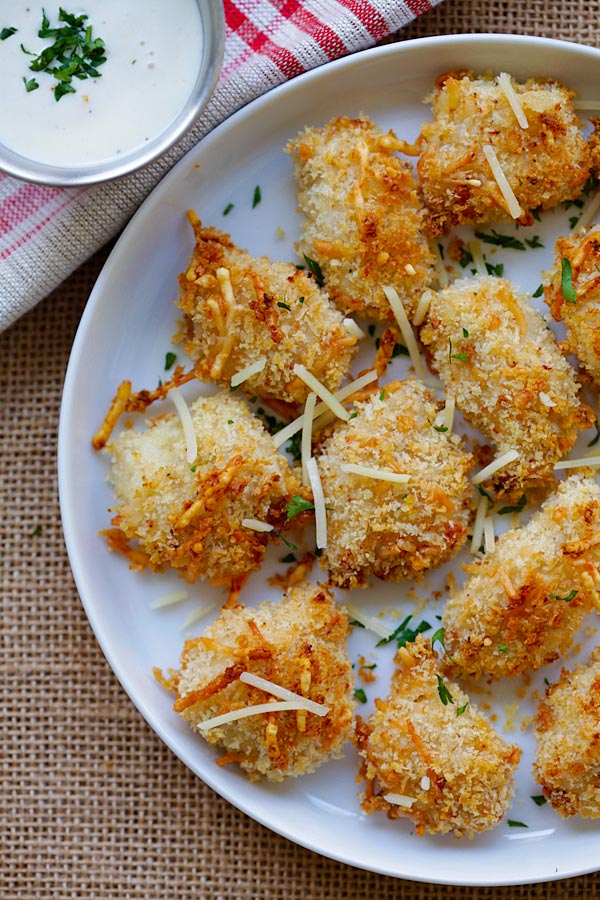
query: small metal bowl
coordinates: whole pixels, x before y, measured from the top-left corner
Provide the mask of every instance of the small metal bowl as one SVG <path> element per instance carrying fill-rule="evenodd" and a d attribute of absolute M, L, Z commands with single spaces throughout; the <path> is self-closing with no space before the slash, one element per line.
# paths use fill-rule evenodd
<path fill-rule="evenodd" d="M 178 141 L 193 124 L 207 105 L 219 76 L 223 56 L 225 32 L 224 12 L 220 0 L 197 0 L 203 36 L 203 47 L 201 63 L 194 85 L 187 101 L 176 117 L 165 130 L 149 140 L 143 146 L 98 163 L 62 166 L 44 163 L 30 159 L 5 147 L 0 141 L 0 171 L 27 182 L 62 187 L 77 187 L 95 184 L 119 178 L 147 165 L 163 154 Z"/>

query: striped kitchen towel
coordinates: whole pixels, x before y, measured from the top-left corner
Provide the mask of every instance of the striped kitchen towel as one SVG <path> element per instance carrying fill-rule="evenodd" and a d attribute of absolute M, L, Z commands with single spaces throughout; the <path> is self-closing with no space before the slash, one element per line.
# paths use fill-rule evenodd
<path fill-rule="evenodd" d="M 212 100 L 194 129 L 175 147 L 151 165 L 116 182 L 85 189 L 66 189 L 27 184 L 0 174 L 0 331 L 26 312 L 123 227 L 153 187 L 185 152 L 230 114 L 264 92 L 301 73 L 346 54 L 371 46 L 429 9 L 440 0 L 225 0 L 226 38 L 223 69 Z"/>

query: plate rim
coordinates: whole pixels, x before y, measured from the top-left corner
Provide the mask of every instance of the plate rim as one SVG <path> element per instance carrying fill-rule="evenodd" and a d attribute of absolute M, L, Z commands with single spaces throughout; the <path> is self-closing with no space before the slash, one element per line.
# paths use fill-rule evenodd
<path fill-rule="evenodd" d="M 152 189 L 122 232 L 101 269 L 87 301 L 74 338 L 64 379 L 58 430 L 58 485 L 62 526 L 70 566 L 78 593 L 89 623 L 112 672 L 132 703 L 153 731 L 177 758 L 194 774 L 225 800 L 263 826 L 302 847 L 334 861 L 377 874 L 423 883 L 470 887 L 492 887 L 521 885 L 555 881 L 585 875 L 599 870 L 600 863 L 594 863 L 566 872 L 491 880 L 466 876 L 458 880 L 453 876 L 438 875 L 434 872 L 408 874 L 395 871 L 386 866 L 359 862 L 337 851 L 320 847 L 308 837 L 303 837 L 287 828 L 284 823 L 275 824 L 263 813 L 235 795 L 235 791 L 216 784 L 210 772 L 200 774 L 192 761 L 188 761 L 162 726 L 151 705 L 139 696 L 114 657 L 111 636 L 96 616 L 96 604 L 86 589 L 87 579 L 81 568 L 78 551 L 73 538 L 73 522 L 67 499 L 69 480 L 64 462 L 67 452 L 70 410 L 76 385 L 75 375 L 84 339 L 102 293 L 103 282 L 119 259 L 122 252 L 149 204 L 159 202 L 189 163 L 201 150 L 220 140 L 222 134 L 279 101 L 282 95 L 304 89 L 305 85 L 329 75 L 332 71 L 352 67 L 367 57 L 401 56 L 420 47 L 458 45 L 473 41 L 485 44 L 536 46 L 551 50 L 568 48 L 600 60 L 600 48 L 572 41 L 531 35 L 482 33 L 468 32 L 459 34 L 430 36 L 401 41 L 357 52 L 319 66 L 269 90 L 231 114 L 193 146 Z"/>

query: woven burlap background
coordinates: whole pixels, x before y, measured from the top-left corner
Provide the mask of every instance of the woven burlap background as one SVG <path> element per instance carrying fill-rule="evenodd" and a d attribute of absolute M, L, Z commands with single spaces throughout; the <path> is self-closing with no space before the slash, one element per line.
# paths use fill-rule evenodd
<path fill-rule="evenodd" d="M 2 464 L 1 586 L 3 649 L 0 665 L 2 739 L 0 745 L 0 897 L 5 900 L 33 900 L 39 898 L 144 898 L 210 898 L 214 900 L 356 900 L 360 898 L 418 900 L 478 898 L 558 898 L 572 900 L 600 896 L 600 874 L 548 885 L 476 890 L 409 883 L 354 870 L 294 846 L 238 812 L 187 771 L 144 723 L 109 669 L 88 626 L 72 580 L 61 533 L 56 480 L 56 441 L 62 381 L 77 324 L 93 283 L 107 254 L 99 253 L 40 306 L 0 337 L 2 366 L 0 394 L 3 409 L 0 417 Z M 488 31 L 530 33 L 600 45 L 599 3 L 582 0 L 448 0 L 402 33 L 400 40 L 437 33 Z"/>

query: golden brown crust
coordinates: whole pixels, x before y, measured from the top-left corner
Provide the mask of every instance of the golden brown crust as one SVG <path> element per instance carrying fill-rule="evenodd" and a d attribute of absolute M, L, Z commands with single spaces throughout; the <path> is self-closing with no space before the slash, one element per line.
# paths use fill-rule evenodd
<path fill-rule="evenodd" d="M 457 684 L 444 682 L 429 642 L 420 635 L 414 644 L 409 644 L 396 655 L 397 666 L 388 699 L 376 701 L 376 710 L 367 723 L 358 723 L 357 741 L 362 761 L 361 774 L 367 783 L 361 806 L 368 813 L 385 811 L 390 819 L 407 818 L 414 822 L 417 834 L 451 833 L 456 837 L 470 836 L 493 827 L 503 818 L 512 796 L 512 779 L 520 758 L 520 749 L 502 740 Z M 386 800 L 387 793 L 403 795 L 413 801 L 409 806 L 402 806 Z"/>
<path fill-rule="evenodd" d="M 595 819 L 600 817 L 600 648 L 596 648 L 587 666 L 578 665 L 572 672 L 563 669 L 558 683 L 550 685 L 538 707 L 535 719 L 536 755 L 533 768 L 534 776 L 541 786 L 544 795 L 559 814 L 566 818 L 576 814 Z"/>
<path fill-rule="evenodd" d="M 264 369 L 243 382 L 239 389 L 249 394 L 293 404 L 305 401 L 309 390 L 293 371 L 295 363 L 303 365 L 331 391 L 336 391 L 348 371 L 357 340 L 344 326 L 341 315 L 317 286 L 311 274 L 288 263 L 270 261 L 265 257 L 254 257 L 234 245 L 229 236 L 213 228 L 205 228 L 194 214 L 189 214 L 197 242 L 188 269 L 180 277 L 180 295 L 178 303 L 184 314 L 178 337 L 194 362 L 197 377 L 225 386 L 230 384 L 232 376 L 259 360 L 267 360 Z"/>
<path fill-rule="evenodd" d="M 448 654 L 445 660 L 446 671 L 495 678 L 523 674 L 553 661 L 566 653 L 585 616 L 598 602 L 600 548 L 589 543 L 600 533 L 600 489 L 589 475 L 577 474 L 562 482 L 525 527 L 509 530 L 500 537 L 493 552 L 466 567 L 470 577 L 462 589 L 449 598 L 442 617 Z"/>
<path fill-rule="evenodd" d="M 518 222 L 528 225 L 533 224 L 532 210 L 540 207 L 547 209 L 578 196 L 590 172 L 590 152 L 581 132 L 581 124 L 572 107 L 573 93 L 557 82 L 532 78 L 523 84 L 512 81 L 528 121 L 527 130 L 519 125 L 506 95 L 491 74 L 480 76 L 464 72 L 447 73 L 439 78 L 432 98 L 434 119 L 423 126 L 417 143 L 421 151 L 418 167 L 419 179 L 428 211 L 427 226 L 433 235 L 443 234 L 459 224 L 512 220 L 505 201 L 483 152 L 484 144 L 492 146 L 523 212 Z"/>
<path fill-rule="evenodd" d="M 220 714 L 275 699 L 264 691 L 241 682 L 238 677 L 246 670 L 331 709 L 324 718 L 305 711 L 286 711 L 252 716 L 202 732 L 207 741 L 225 749 L 227 760 L 237 762 L 252 780 L 263 778 L 274 781 L 311 772 L 330 758 L 336 758 L 351 735 L 353 715 L 353 677 L 347 652 L 348 620 L 326 589 L 306 586 L 293 588 L 280 604 L 262 603 L 255 609 L 235 608 L 224 612 L 199 638 L 187 642 L 183 651 L 177 687 L 178 695 L 175 707 L 195 730 L 201 722 Z"/>
<path fill-rule="evenodd" d="M 409 165 L 394 155 L 399 143 L 391 131 L 385 135 L 365 117 L 354 119 L 340 117 L 332 120 L 323 128 L 307 128 L 286 148 L 293 156 L 297 181 L 299 209 L 305 214 L 298 250 L 320 263 L 330 296 L 340 309 L 391 322 L 395 319 L 381 286 L 393 286 L 398 292 L 411 318 L 422 291 L 433 283 L 434 261 L 423 230 L 424 211 L 417 184 Z"/>

